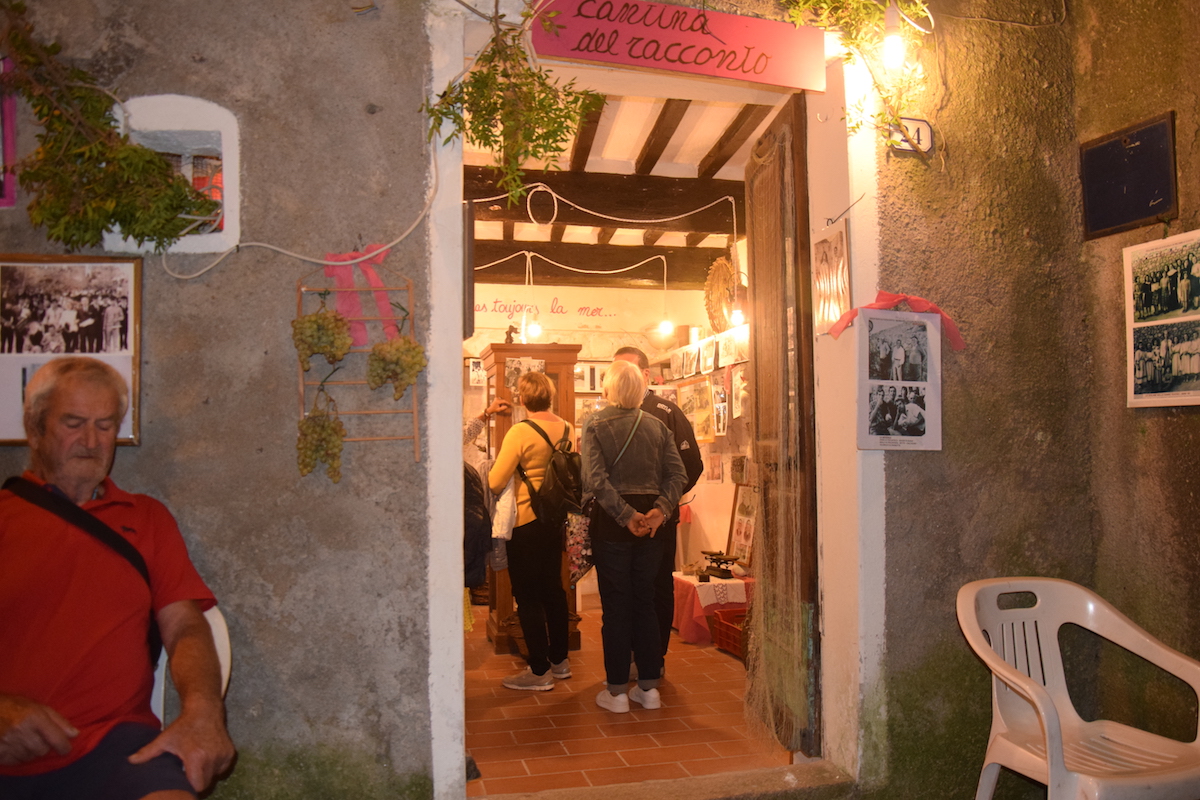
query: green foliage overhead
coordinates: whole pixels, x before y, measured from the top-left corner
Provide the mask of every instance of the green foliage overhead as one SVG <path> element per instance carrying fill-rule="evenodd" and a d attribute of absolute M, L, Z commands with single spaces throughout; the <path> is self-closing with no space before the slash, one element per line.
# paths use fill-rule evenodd
<path fill-rule="evenodd" d="M 884 17 L 888 0 L 794 0 L 780 0 L 791 22 L 839 31 L 848 50 L 864 53 L 876 48 L 883 41 L 885 24 Z M 898 0 L 897 4 L 902 13 L 914 20 L 928 19 L 928 12 L 925 3 L 920 0 Z"/>
<path fill-rule="evenodd" d="M 0 34 L 0 52 L 11 60 L 12 69 L 0 77 L 0 87 L 19 94 L 30 105 L 43 131 L 37 135 L 38 149 L 15 166 L 20 186 L 33 195 L 27 209 L 32 224 L 46 229 L 47 237 L 73 250 L 101 245 L 103 233 L 117 230 L 138 243 L 153 242 L 157 251 L 164 251 L 195 225 L 195 218 L 213 217 L 220 205 L 196 190 L 158 153 L 132 142 L 117 130 L 112 99 L 87 72 L 59 61 L 60 45 L 39 43 L 25 15 L 24 3 L 0 0 L 4 26 Z"/>
<path fill-rule="evenodd" d="M 426 102 L 421 108 L 430 118 L 430 140 L 440 135 L 443 124 L 450 123 L 451 131 L 443 141 L 447 143 L 465 134 L 467 142 L 495 153 L 500 177 L 496 184 L 509 195 L 509 204 L 516 203 L 524 194 L 522 164 L 528 160 L 552 159 L 561 154 L 586 115 L 602 107 L 604 97 L 591 91 L 575 91 L 573 81 L 560 86 L 549 73 L 532 63 L 524 44 L 524 35 L 535 12 L 528 8 L 523 13 L 525 24 L 519 27 L 502 27 L 498 17 L 493 18 L 493 37 L 467 73 L 450 84 L 434 103 Z M 555 27 L 549 14 L 539 18 L 544 28 L 553 31 Z"/>

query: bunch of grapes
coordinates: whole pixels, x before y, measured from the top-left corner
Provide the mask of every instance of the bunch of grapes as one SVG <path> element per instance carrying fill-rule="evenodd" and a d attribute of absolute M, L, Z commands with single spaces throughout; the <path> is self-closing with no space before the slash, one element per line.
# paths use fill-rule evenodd
<path fill-rule="evenodd" d="M 336 404 L 329 398 L 323 406 L 321 402 L 322 391 L 318 396 L 312 411 L 298 422 L 299 434 L 297 445 L 297 462 L 301 477 L 313 472 L 319 460 L 327 465 L 327 473 L 332 482 L 336 483 L 340 481 L 341 456 L 345 434 L 345 427 L 337 415 Z"/>
<path fill-rule="evenodd" d="M 310 369 L 309 358 L 315 354 L 323 354 L 330 365 L 341 360 L 350 350 L 352 343 L 349 322 L 339 312 L 327 310 L 322 299 L 320 309 L 313 313 L 292 320 L 293 340 L 298 352 L 301 366 L 305 372 Z"/>
<path fill-rule="evenodd" d="M 420 371 L 428 364 L 422 346 L 410 337 L 399 336 L 393 339 L 375 343 L 368 358 L 367 373 L 367 382 L 370 389 L 376 389 L 388 382 L 394 384 L 394 399 L 399 400 L 407 389 L 415 380 Z"/>

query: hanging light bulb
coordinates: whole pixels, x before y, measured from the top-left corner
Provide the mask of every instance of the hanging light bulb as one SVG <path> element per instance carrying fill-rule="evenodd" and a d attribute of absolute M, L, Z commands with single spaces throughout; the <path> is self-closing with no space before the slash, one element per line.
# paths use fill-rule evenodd
<path fill-rule="evenodd" d="M 900 19 L 901 15 L 896 0 L 890 0 L 885 11 L 884 24 L 883 63 L 888 70 L 897 70 L 903 66 L 905 58 L 905 45 L 901 30 Z"/>
<path fill-rule="evenodd" d="M 744 314 L 740 308 L 734 308 L 730 316 L 731 323 L 735 326 L 740 326 L 744 324 L 745 320 Z"/>
<path fill-rule="evenodd" d="M 528 324 L 527 331 L 528 337 L 535 339 L 541 336 L 543 331 L 542 327 L 539 322 L 536 313 L 533 320 L 533 321 Z"/>

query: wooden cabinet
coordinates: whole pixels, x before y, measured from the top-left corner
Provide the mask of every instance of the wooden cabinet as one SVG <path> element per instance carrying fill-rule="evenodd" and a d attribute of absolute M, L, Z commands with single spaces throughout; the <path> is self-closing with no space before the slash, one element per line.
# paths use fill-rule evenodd
<path fill-rule="evenodd" d="M 481 354 L 487 374 L 487 403 L 498 397 L 513 402 L 513 391 L 505 384 L 509 359 L 536 359 L 544 362 L 544 373 L 554 382 L 556 393 L 551 410 L 574 426 L 575 411 L 574 390 L 574 368 L 581 345 L 546 344 L 493 344 L 486 347 Z M 488 634 L 496 653 L 518 653 L 523 645 L 520 626 L 515 609 L 507 570 L 493 572 L 489 566 L 489 601 Z M 576 593 L 570 584 L 565 552 L 562 561 L 562 585 L 567 592 L 570 615 L 569 646 L 572 651 L 580 648 Z M 497 415 L 492 418 L 488 434 L 490 454 L 494 457 L 514 420 L 514 415 Z"/>

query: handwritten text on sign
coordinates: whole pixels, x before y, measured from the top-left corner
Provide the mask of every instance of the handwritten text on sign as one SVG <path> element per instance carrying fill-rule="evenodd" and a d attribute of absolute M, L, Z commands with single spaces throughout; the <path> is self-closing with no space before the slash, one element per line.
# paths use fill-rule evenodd
<path fill-rule="evenodd" d="M 657 3 L 616 0 L 557 0 L 551 8 L 562 13 L 553 19 L 560 27 L 556 35 L 535 24 L 532 31 L 535 51 L 541 56 L 658 69 L 814 91 L 825 91 L 824 34 L 820 29 L 787 23 Z"/>

